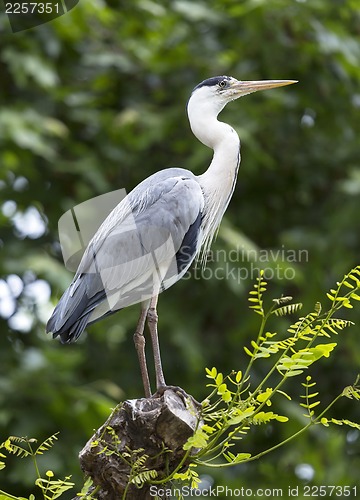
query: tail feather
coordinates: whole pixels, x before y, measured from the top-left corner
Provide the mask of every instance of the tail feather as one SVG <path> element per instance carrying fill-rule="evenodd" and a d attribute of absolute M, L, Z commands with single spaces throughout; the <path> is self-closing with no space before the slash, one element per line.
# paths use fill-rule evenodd
<path fill-rule="evenodd" d="M 61 343 L 70 343 L 76 341 L 89 323 L 89 319 L 94 309 L 102 302 L 106 299 L 105 291 L 101 290 L 91 297 L 88 297 L 84 279 L 83 283 L 74 290 L 73 284 L 66 290 L 54 310 L 52 315 L 47 324 L 46 329 L 46 333 L 52 333 L 54 338 L 60 336 Z"/>
<path fill-rule="evenodd" d="M 62 329 L 55 333 L 53 333 L 53 339 L 60 335 L 60 340 L 62 344 L 75 342 L 80 336 L 87 326 L 89 317 L 91 312 L 91 311 L 80 318 L 67 329 Z"/>

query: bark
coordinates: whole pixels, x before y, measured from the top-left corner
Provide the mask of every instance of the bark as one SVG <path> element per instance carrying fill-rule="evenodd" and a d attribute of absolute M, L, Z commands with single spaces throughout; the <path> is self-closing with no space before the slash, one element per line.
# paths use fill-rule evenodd
<path fill-rule="evenodd" d="M 116 408 L 109 418 L 95 433 L 80 453 L 80 463 L 85 475 L 92 478 L 95 489 L 94 495 L 97 500 L 118 500 L 122 499 L 126 490 L 126 499 L 137 500 L 154 499 L 154 487 L 147 482 L 140 488 L 133 482 L 137 473 L 146 470 L 155 470 L 157 476 L 155 480 L 166 478 L 178 466 L 185 454 L 183 445 L 195 430 L 199 417 L 199 404 L 190 396 L 186 395 L 182 389 L 170 387 L 161 394 L 145 399 L 127 400 Z M 162 485 L 158 487 L 165 490 L 167 485 Z M 167 499 L 166 494 L 157 498 Z M 134 466 L 135 461 L 144 462 Z"/>

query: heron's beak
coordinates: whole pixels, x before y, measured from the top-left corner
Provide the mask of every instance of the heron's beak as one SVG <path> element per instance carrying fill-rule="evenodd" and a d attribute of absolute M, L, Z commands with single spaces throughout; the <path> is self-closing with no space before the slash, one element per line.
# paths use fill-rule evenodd
<path fill-rule="evenodd" d="M 263 80 L 259 81 L 237 81 L 232 84 L 229 90 L 230 90 L 234 99 L 260 90 L 264 90 L 271 89 L 297 83 L 297 81 L 293 80 Z"/>

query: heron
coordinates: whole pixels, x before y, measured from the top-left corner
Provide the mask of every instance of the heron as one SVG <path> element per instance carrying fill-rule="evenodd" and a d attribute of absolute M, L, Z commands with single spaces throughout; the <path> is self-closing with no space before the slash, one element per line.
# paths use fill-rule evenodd
<path fill-rule="evenodd" d="M 187 104 L 187 113 L 192 132 L 199 141 L 213 150 L 212 160 L 206 171 L 199 175 L 182 168 L 168 168 L 155 173 L 140 183 L 110 212 L 88 244 L 73 280 L 58 302 L 45 330 L 65 343 L 76 341 L 87 326 L 117 311 L 135 303 L 141 303 L 141 311 L 134 335 L 134 342 L 139 362 L 145 397 L 152 395 L 146 360 L 144 330 L 147 322 L 152 345 L 157 393 L 166 387 L 159 349 L 157 304 L 159 294 L 182 278 L 196 258 L 207 253 L 234 191 L 240 163 L 240 138 L 231 126 L 218 120 L 218 115 L 228 103 L 253 92 L 294 84 L 296 80 L 276 80 L 242 81 L 229 76 L 215 76 L 202 81 L 193 90 Z"/>

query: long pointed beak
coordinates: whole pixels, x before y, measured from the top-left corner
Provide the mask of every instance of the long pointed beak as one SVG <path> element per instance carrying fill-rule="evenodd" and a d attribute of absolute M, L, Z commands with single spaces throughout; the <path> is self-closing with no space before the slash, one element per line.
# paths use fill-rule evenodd
<path fill-rule="evenodd" d="M 271 89 L 288 85 L 297 83 L 299 81 L 293 80 L 261 80 L 259 81 L 237 81 L 231 85 L 231 90 L 234 94 L 234 97 L 238 97 L 261 90 Z"/>

